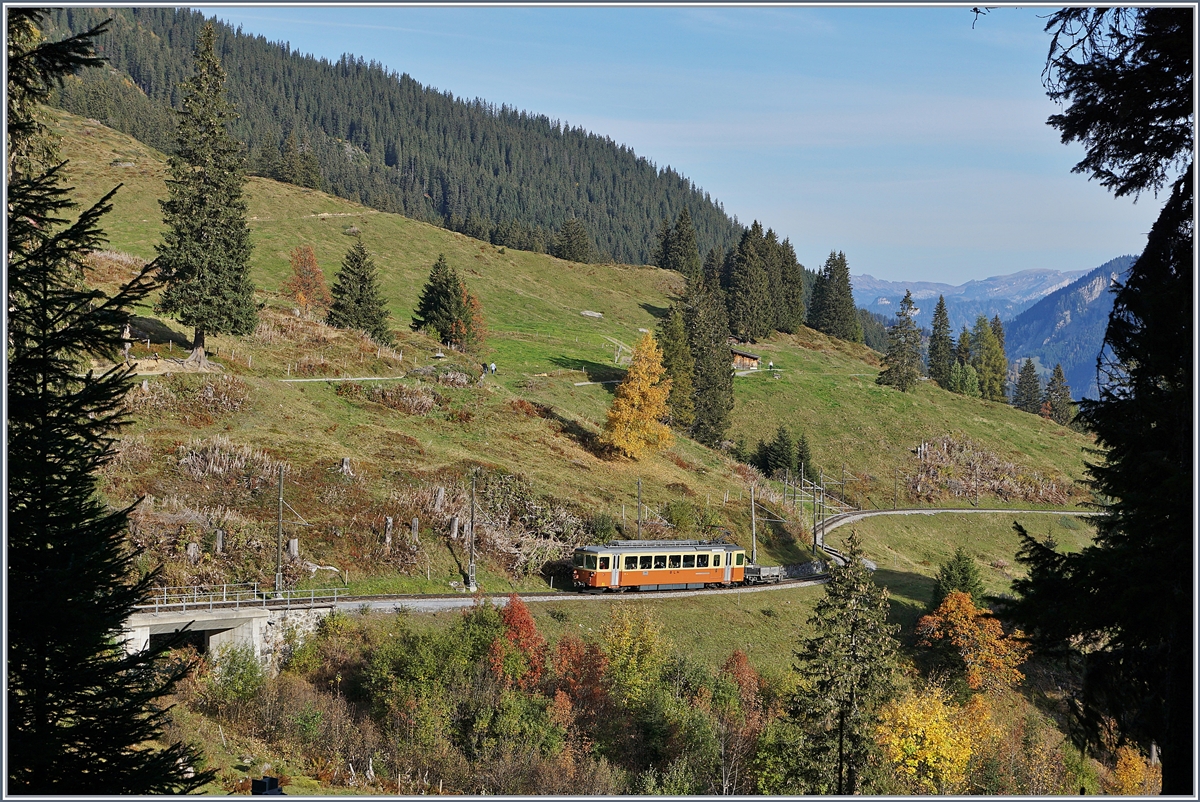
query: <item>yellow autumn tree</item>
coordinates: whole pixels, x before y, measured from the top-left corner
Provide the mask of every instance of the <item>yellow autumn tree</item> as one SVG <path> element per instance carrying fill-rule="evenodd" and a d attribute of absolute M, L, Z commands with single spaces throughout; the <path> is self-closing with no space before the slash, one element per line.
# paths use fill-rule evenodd
<path fill-rule="evenodd" d="M 635 705 L 640 702 L 647 689 L 656 682 L 663 669 L 667 655 L 661 627 L 648 612 L 623 605 L 614 605 L 602 635 L 602 649 L 607 662 L 605 674 L 611 691 L 622 703 Z"/>
<path fill-rule="evenodd" d="M 672 381 L 664 378 L 665 370 L 662 363 L 662 353 L 652 334 L 647 332 L 636 344 L 626 377 L 618 387 L 601 438 L 601 442 L 633 458 L 639 457 L 649 449 L 667 448 L 672 443 L 672 435 L 668 426 L 663 422 L 669 415 L 667 403 Z"/>
<path fill-rule="evenodd" d="M 1161 791 L 1161 764 L 1151 765 L 1136 748 L 1124 745 L 1118 749 L 1115 769 L 1105 780 L 1103 784 L 1106 793 L 1112 795 L 1135 796 L 1149 796 L 1158 795 Z"/>
<path fill-rule="evenodd" d="M 992 691 L 1007 688 L 1021 681 L 1025 677 L 1018 667 L 1026 661 L 1029 647 L 1023 641 L 1023 633 L 1015 630 L 1011 637 L 1005 635 L 1000 624 L 987 609 L 976 608 L 969 594 L 957 591 L 947 595 L 936 611 L 919 619 L 916 631 L 923 645 L 930 646 L 935 641 L 946 639 L 957 651 L 965 666 L 967 683 L 970 689 Z"/>
<path fill-rule="evenodd" d="M 946 692 L 939 685 L 931 685 L 920 691 L 911 691 L 903 697 L 884 706 L 875 732 L 877 741 L 899 777 L 917 793 L 949 793 L 959 789 L 963 784 L 968 763 L 972 753 L 971 722 L 960 721 L 964 711 L 947 702 Z"/>

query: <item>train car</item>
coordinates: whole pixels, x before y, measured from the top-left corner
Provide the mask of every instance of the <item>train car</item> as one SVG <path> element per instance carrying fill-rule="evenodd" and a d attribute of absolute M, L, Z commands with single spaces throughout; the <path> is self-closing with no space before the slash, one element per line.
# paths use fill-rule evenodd
<path fill-rule="evenodd" d="M 626 540 L 577 548 L 573 556 L 573 580 L 576 588 L 595 591 L 601 590 L 624 591 L 631 589 L 642 590 L 697 589 L 712 586 L 727 586 L 744 583 L 747 560 L 745 550 L 737 545 L 714 541 L 683 540 L 669 541 Z"/>

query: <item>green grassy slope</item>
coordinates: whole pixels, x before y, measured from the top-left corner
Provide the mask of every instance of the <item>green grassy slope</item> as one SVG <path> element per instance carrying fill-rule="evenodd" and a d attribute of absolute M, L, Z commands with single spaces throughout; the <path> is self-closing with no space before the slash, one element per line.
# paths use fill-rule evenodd
<path fill-rule="evenodd" d="M 444 589 L 457 570 L 454 547 L 425 536 L 420 566 L 408 566 L 407 577 L 384 581 L 384 565 L 361 556 L 385 515 L 429 518 L 406 497 L 426 483 L 449 483 L 474 463 L 527 477 L 534 493 L 555 498 L 584 515 L 604 513 L 633 520 L 639 476 L 646 503 L 656 507 L 676 498 L 715 507 L 739 540 L 749 544 L 748 477 L 723 456 L 681 438 L 668 452 L 636 462 L 601 459 L 588 448 L 611 400 L 614 384 L 597 384 L 623 375 L 613 360 L 618 343 L 631 346 L 642 329 L 651 329 L 682 286 L 679 275 L 647 267 L 572 264 L 544 255 L 502 249 L 432 226 L 360 206 L 314 191 L 253 177 L 247 187 L 253 244 L 252 272 L 267 308 L 259 334 L 249 338 L 209 337 L 226 372 L 244 383 L 248 400 L 240 409 L 199 417 L 178 406 L 139 414 L 131 437 L 143 437 L 145 454 L 111 475 L 108 489 L 117 500 L 144 494 L 194 510 L 237 508 L 273 540 L 274 498 L 259 486 L 249 492 L 183 478 L 171 461 L 189 440 L 220 435 L 290 464 L 288 501 L 316 528 L 304 531 L 301 550 L 318 562 L 337 560 L 363 566 L 353 578 L 362 589 Z M 819 464 L 830 474 L 840 473 L 842 461 L 859 480 L 850 489 L 865 506 L 891 506 L 894 471 L 910 469 L 917 444 L 942 435 L 971 439 L 1026 471 L 1077 479 L 1082 470 L 1082 436 L 1004 406 L 955 396 L 927 384 L 908 396 L 875 385 L 877 354 L 806 330 L 751 347 L 780 368 L 778 380 L 763 372 L 735 380 L 734 437 L 770 437 L 781 421 L 807 434 Z M 306 361 L 311 376 L 397 376 L 434 363 L 435 343 L 406 330 L 417 294 L 439 252 L 444 253 L 482 300 L 491 336 L 478 361 L 496 361 L 500 371 L 480 388 L 437 388 L 444 405 L 426 415 L 410 415 L 337 395 L 334 383 L 280 383 Z M 162 228 L 157 200 L 165 195 L 163 156 L 108 128 L 50 110 L 77 199 L 89 203 L 118 183 L 125 183 L 104 223 L 113 249 L 150 259 Z M 352 239 L 344 232 L 354 225 L 376 259 L 403 356 L 398 360 L 351 335 L 293 320 L 277 289 L 289 273 L 287 253 L 299 244 L 312 246 L 330 284 Z M 762 562 L 790 562 L 805 556 L 783 536 L 760 540 Z M 169 320 L 148 350 L 170 356 L 169 336 L 184 344 L 191 335 Z M 349 490 L 328 472 L 344 456 L 352 457 L 356 477 Z M 520 398 L 550 407 L 533 416 L 512 406 Z M 494 564 L 489 575 L 499 591 L 511 585 Z M 450 361 L 469 372 L 473 361 L 453 356 Z M 179 581 L 199 575 L 191 569 L 178 573 Z M 602 312 L 602 320 L 583 316 L 582 310 Z M 358 531 L 359 547 L 344 543 Z"/>

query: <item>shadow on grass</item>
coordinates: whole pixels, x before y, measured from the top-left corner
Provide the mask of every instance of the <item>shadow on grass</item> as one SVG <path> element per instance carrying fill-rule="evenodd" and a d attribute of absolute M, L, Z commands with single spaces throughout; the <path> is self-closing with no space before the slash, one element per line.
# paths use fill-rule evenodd
<path fill-rule="evenodd" d="M 154 344 L 165 344 L 171 341 L 185 349 L 191 349 L 192 340 L 185 335 L 174 330 L 158 319 L 135 316 L 130 319 L 132 333 L 135 338 L 144 340 L 148 338 Z"/>
<path fill-rule="evenodd" d="M 626 370 L 620 367 L 599 363 L 589 360 L 559 355 L 551 357 L 550 360 L 552 364 L 564 369 L 581 371 L 585 373 L 589 381 L 596 382 L 605 382 L 604 386 L 610 394 L 614 393 L 618 382 L 626 376 Z"/>
<path fill-rule="evenodd" d="M 900 624 L 902 638 L 911 638 L 918 619 L 927 612 L 926 606 L 932 597 L 935 583 L 933 578 L 919 574 L 880 568 L 873 573 L 876 583 L 888 589 L 890 594 L 889 623 Z"/>
<path fill-rule="evenodd" d="M 599 434 L 588 429 L 578 421 L 566 417 L 556 410 L 551 409 L 544 417 L 555 425 L 558 431 L 575 442 L 581 447 L 599 459 L 611 459 L 613 455 L 610 447 L 600 441 Z"/>
<path fill-rule="evenodd" d="M 641 303 L 640 307 L 657 319 L 661 320 L 666 318 L 669 311 L 669 307 L 661 307 L 648 303 Z"/>

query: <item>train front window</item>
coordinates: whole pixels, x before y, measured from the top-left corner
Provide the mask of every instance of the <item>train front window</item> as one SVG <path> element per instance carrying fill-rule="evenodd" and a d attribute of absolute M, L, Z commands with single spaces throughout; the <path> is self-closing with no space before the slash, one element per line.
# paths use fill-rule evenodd
<path fill-rule="evenodd" d="M 712 563 L 713 567 L 721 567 L 721 554 L 714 554 L 712 558 Z"/>
<path fill-rule="evenodd" d="M 639 557 L 639 569 L 650 569 L 652 562 L 652 557 L 648 555 L 644 555 Z"/>
<path fill-rule="evenodd" d="M 653 565 L 654 569 L 662 569 L 666 568 L 666 555 L 654 555 L 654 561 Z"/>
<path fill-rule="evenodd" d="M 597 567 L 597 559 L 596 555 L 592 554 L 587 554 L 585 560 L 585 568 L 591 570 L 595 570 Z"/>
<path fill-rule="evenodd" d="M 709 555 L 705 554 L 696 555 L 696 567 L 701 568 L 709 568 Z"/>
<path fill-rule="evenodd" d="M 684 555 L 682 558 L 682 568 L 694 568 L 696 561 L 696 555 Z"/>
<path fill-rule="evenodd" d="M 575 552 L 573 555 L 573 567 L 580 568 L 584 566 L 584 556 L 582 552 Z"/>
<path fill-rule="evenodd" d="M 736 566 L 743 566 L 745 554 L 739 552 L 736 556 Z"/>
<path fill-rule="evenodd" d="M 599 559 L 599 570 L 609 570 L 610 566 L 610 556 L 601 556 Z"/>
<path fill-rule="evenodd" d="M 681 555 L 669 555 L 668 560 L 668 568 L 681 568 Z"/>
<path fill-rule="evenodd" d="M 638 567 L 638 556 L 628 555 L 624 557 L 624 570 L 636 570 Z"/>

